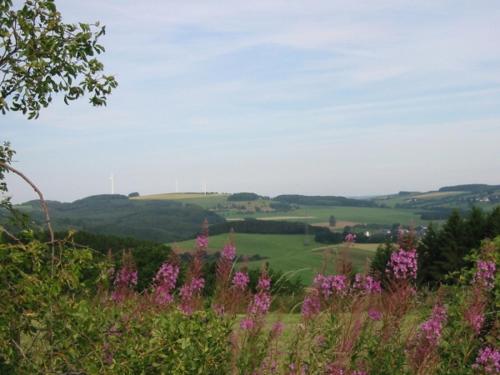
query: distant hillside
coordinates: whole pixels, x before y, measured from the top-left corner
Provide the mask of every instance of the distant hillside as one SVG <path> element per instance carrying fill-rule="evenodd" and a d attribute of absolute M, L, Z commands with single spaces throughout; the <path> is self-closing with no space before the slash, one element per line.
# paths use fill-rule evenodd
<path fill-rule="evenodd" d="M 374 201 L 368 200 L 356 199 L 348 198 L 340 196 L 317 196 L 295 195 L 280 195 L 276 197 L 273 200 L 290 204 L 306 205 L 315 206 L 338 206 L 361 207 L 376 207 L 377 205 Z"/>
<path fill-rule="evenodd" d="M 439 192 L 457 192 L 455 191 L 464 192 L 471 192 L 475 193 L 488 192 L 493 192 L 497 190 L 500 190 L 500 185 L 475 184 L 468 184 L 464 185 L 460 185 L 443 187 L 439 189 Z"/>
<path fill-rule="evenodd" d="M 78 200 L 71 203 L 64 203 L 53 201 L 48 201 L 52 222 L 55 230 L 62 231 L 72 228 L 93 233 L 134 237 L 140 239 L 162 242 L 169 242 L 192 238 L 200 229 L 202 223 L 205 218 L 212 224 L 224 222 L 223 218 L 211 211 L 206 210 L 199 206 L 173 201 L 155 201 L 130 199 L 122 195 L 97 195 Z M 43 223 L 43 219 L 38 200 L 24 203 L 16 207 L 26 213 L 37 223 Z"/>
<path fill-rule="evenodd" d="M 260 198 L 262 198 L 261 196 L 255 193 L 249 192 L 241 192 L 239 193 L 235 193 L 228 196 L 227 200 L 230 201 L 254 201 Z"/>
<path fill-rule="evenodd" d="M 489 210 L 500 204 L 500 185 L 474 184 L 459 185 L 443 187 L 436 191 L 422 192 L 401 192 L 397 194 L 374 198 L 374 201 L 383 206 L 416 210 L 421 210 L 423 220 L 439 220 L 447 218 L 454 208 L 463 211 L 468 211 L 474 206 Z"/>

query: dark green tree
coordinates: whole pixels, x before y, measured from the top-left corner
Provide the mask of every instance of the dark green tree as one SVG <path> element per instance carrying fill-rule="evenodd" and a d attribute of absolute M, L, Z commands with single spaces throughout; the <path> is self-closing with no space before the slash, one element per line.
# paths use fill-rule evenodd
<path fill-rule="evenodd" d="M 440 269 L 437 262 L 443 259 L 440 257 L 439 237 L 438 232 L 434 229 L 434 225 L 431 223 L 428 228 L 426 235 L 422 239 L 417 247 L 418 257 L 418 267 L 417 280 L 418 284 L 434 284 L 440 280 L 441 280 L 442 276 Z"/>
<path fill-rule="evenodd" d="M 337 221 L 335 216 L 334 215 L 330 215 L 329 220 L 329 226 L 334 227 L 336 226 Z"/>
<path fill-rule="evenodd" d="M 465 222 L 464 245 L 470 249 L 479 247 L 480 241 L 485 237 L 486 223 L 486 218 L 484 213 L 481 209 L 477 207 L 473 207 L 467 216 Z"/>
<path fill-rule="evenodd" d="M 486 219 L 485 228 L 485 236 L 491 239 L 495 238 L 498 235 L 500 235 L 500 206 L 497 206 L 495 209 L 490 212 Z"/>
<path fill-rule="evenodd" d="M 466 224 L 458 211 L 459 210 L 454 210 L 443 227 L 439 237 L 439 250 L 440 254 L 439 258 L 436 262 L 437 270 L 441 276 L 442 280 L 450 272 L 460 269 L 463 265 L 463 258 L 467 253 L 468 249 L 465 243 L 466 233 L 465 235 Z"/>
<path fill-rule="evenodd" d="M 387 276 L 386 271 L 387 265 L 390 259 L 392 252 L 396 250 L 396 246 L 388 238 L 383 245 L 379 245 L 370 266 L 370 273 L 379 279 L 384 286 L 387 282 Z"/>

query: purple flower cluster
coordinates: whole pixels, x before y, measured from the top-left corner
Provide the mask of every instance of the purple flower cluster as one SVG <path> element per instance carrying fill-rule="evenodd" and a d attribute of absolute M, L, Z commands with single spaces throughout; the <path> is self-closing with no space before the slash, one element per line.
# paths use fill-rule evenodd
<path fill-rule="evenodd" d="M 352 370 L 354 371 L 347 370 L 342 367 L 338 367 L 337 365 L 333 364 L 328 364 L 326 368 L 326 374 L 331 375 L 367 375 L 369 374 L 365 371 L 357 370 Z"/>
<path fill-rule="evenodd" d="M 392 273 L 395 278 L 401 280 L 416 279 L 417 273 L 417 253 L 415 249 L 407 251 L 403 249 L 399 249 L 398 251 L 393 252 L 387 266 L 386 272 Z"/>
<path fill-rule="evenodd" d="M 208 246 L 209 240 L 207 235 L 201 234 L 203 235 L 198 235 L 196 239 L 196 244 L 197 248 L 202 249 L 204 250 L 208 248 Z"/>
<path fill-rule="evenodd" d="M 484 305 L 480 301 L 476 301 L 471 304 L 465 313 L 465 318 L 474 332 L 478 335 L 482 328 L 485 320 L 484 313 Z"/>
<path fill-rule="evenodd" d="M 193 304 L 193 300 L 196 294 L 198 294 L 204 288 L 205 280 L 201 277 L 194 278 L 188 283 L 184 284 L 180 291 L 181 303 L 180 307 L 183 312 L 188 315 L 192 314 L 194 309 Z"/>
<path fill-rule="evenodd" d="M 245 317 L 240 323 L 240 328 L 244 330 L 251 330 L 254 328 L 255 324 L 254 320 L 253 319 L 249 317 Z"/>
<path fill-rule="evenodd" d="M 271 329 L 271 333 L 272 337 L 279 337 L 283 333 L 284 327 L 284 323 L 283 323 L 279 321 L 274 323 Z"/>
<path fill-rule="evenodd" d="M 240 271 L 236 272 L 233 278 L 232 283 L 235 288 L 240 290 L 243 291 L 246 289 L 248 284 L 250 280 L 248 274 Z"/>
<path fill-rule="evenodd" d="M 249 309 L 250 314 L 259 316 L 261 315 L 265 315 L 268 311 L 270 307 L 271 302 L 271 298 L 270 294 L 266 293 L 259 293 L 254 296 L 254 298 Z"/>
<path fill-rule="evenodd" d="M 313 317 L 318 314 L 319 314 L 321 306 L 320 299 L 318 295 L 314 293 L 309 294 L 311 295 L 306 296 L 304 300 L 302 305 L 301 312 L 302 316 L 306 319 L 309 319 Z"/>
<path fill-rule="evenodd" d="M 222 251 L 221 254 L 222 258 L 229 260 L 229 261 L 233 261 L 236 255 L 236 247 L 233 245 L 229 243 L 224 246 Z"/>
<path fill-rule="evenodd" d="M 260 291 L 269 291 L 271 286 L 271 279 L 266 275 L 264 275 L 259 278 L 257 288 Z"/>
<path fill-rule="evenodd" d="M 345 237 L 344 241 L 350 243 L 354 243 L 356 240 L 356 234 L 350 233 L 348 233 Z"/>
<path fill-rule="evenodd" d="M 314 279 L 314 286 L 320 291 L 324 298 L 329 298 L 333 293 L 340 294 L 346 294 L 348 290 L 347 276 L 343 275 L 332 275 L 326 276 L 321 274 L 317 274 Z"/>
<path fill-rule="evenodd" d="M 473 368 L 477 369 L 481 369 L 487 374 L 500 374 L 500 351 L 495 348 L 491 347 L 487 347 L 480 349 Z"/>
<path fill-rule="evenodd" d="M 381 283 L 370 275 L 356 274 L 354 283 L 353 288 L 365 294 L 372 294 L 381 293 Z"/>
<path fill-rule="evenodd" d="M 495 262 L 481 260 L 477 262 L 477 270 L 474 276 L 474 284 L 481 286 L 488 290 L 493 288 L 494 284 L 496 267 Z"/>
<path fill-rule="evenodd" d="M 258 293 L 254 295 L 253 299 L 250 303 L 247 315 L 239 325 L 244 329 L 252 330 L 259 322 L 261 323 L 263 317 L 269 310 L 271 303 L 271 296 L 269 292 L 270 286 L 271 288 L 270 280 L 267 274 L 263 273 L 260 277 L 258 283 Z"/>
<path fill-rule="evenodd" d="M 378 321 L 382 319 L 382 313 L 379 311 L 374 309 L 370 309 L 368 312 L 368 317 L 373 320 L 376 321 Z"/>
<path fill-rule="evenodd" d="M 426 340 L 429 345 L 433 346 L 437 345 L 438 341 L 441 336 L 442 331 L 447 319 L 447 311 L 445 307 L 440 304 L 436 304 L 433 309 L 430 319 L 421 324 L 419 328 L 420 333 Z"/>
<path fill-rule="evenodd" d="M 171 293 L 175 287 L 177 279 L 179 272 L 179 267 L 166 262 L 161 266 L 154 279 L 155 289 L 155 302 L 160 305 L 171 303 L 173 301 L 173 297 Z"/>
<path fill-rule="evenodd" d="M 111 296 L 112 300 L 116 302 L 120 302 L 124 300 L 128 290 L 132 288 L 137 285 L 138 277 L 137 271 L 131 267 L 126 265 L 120 269 L 115 278 L 114 283 L 114 290 Z"/>

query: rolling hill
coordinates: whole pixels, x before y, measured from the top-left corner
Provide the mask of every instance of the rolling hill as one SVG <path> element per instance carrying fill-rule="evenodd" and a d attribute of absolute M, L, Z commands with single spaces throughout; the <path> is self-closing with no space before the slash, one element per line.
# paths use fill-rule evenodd
<path fill-rule="evenodd" d="M 85 198 L 69 203 L 50 201 L 48 203 L 54 230 L 63 231 L 70 229 L 82 230 L 93 233 L 133 237 L 140 239 L 162 242 L 167 242 L 192 238 L 200 229 L 205 217 L 211 225 L 225 221 L 222 217 L 197 205 L 165 200 L 161 201 L 135 200 L 122 195 L 98 195 Z M 28 214 L 38 224 L 43 223 L 43 218 L 38 199 L 15 206 L 21 211 Z"/>

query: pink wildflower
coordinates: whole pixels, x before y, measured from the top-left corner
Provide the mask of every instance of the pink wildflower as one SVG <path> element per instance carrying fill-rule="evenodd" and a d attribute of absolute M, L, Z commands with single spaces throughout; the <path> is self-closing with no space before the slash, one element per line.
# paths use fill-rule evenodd
<path fill-rule="evenodd" d="M 284 327 L 284 325 L 282 322 L 278 321 L 273 324 L 271 331 L 271 333 L 273 337 L 277 337 L 281 335 L 283 331 Z"/>
<path fill-rule="evenodd" d="M 233 285 L 236 289 L 242 290 L 242 291 L 246 289 L 248 284 L 250 280 L 248 274 L 240 271 L 236 272 L 234 276 L 232 281 Z"/>
<path fill-rule="evenodd" d="M 200 277 L 198 278 L 193 278 L 190 282 L 183 285 L 180 291 L 181 300 L 181 304 L 180 309 L 187 315 L 191 315 L 194 310 L 193 302 L 194 302 L 195 295 L 199 294 L 203 288 L 205 284 L 204 278 Z"/>
<path fill-rule="evenodd" d="M 359 370 L 353 370 L 351 371 L 346 369 L 342 367 L 338 367 L 337 365 L 333 364 L 328 364 L 326 367 L 326 374 L 329 375 L 367 375 L 369 374 L 365 371 Z"/>
<path fill-rule="evenodd" d="M 500 352 L 498 349 L 491 347 L 487 347 L 480 349 L 473 368 L 477 369 L 481 369 L 487 374 L 500 374 Z"/>
<path fill-rule="evenodd" d="M 354 243 L 356 240 L 356 234 L 350 233 L 348 233 L 345 237 L 344 241 L 350 243 Z"/>
<path fill-rule="evenodd" d="M 248 317 L 245 317 L 240 323 L 240 328 L 244 330 L 251 330 L 254 328 L 255 324 L 254 320 Z"/>
<path fill-rule="evenodd" d="M 438 341 L 441 336 L 442 330 L 445 323 L 447 319 L 447 312 L 445 307 L 439 304 L 436 304 L 433 309 L 430 319 L 426 321 L 420 325 L 419 330 L 426 340 L 429 345 L 433 346 L 437 345 Z"/>
<path fill-rule="evenodd" d="M 229 243 L 225 245 L 221 253 L 221 256 L 226 259 L 230 261 L 233 261 L 236 255 L 236 247 L 233 245 Z"/>
<path fill-rule="evenodd" d="M 160 305 L 171 303 L 173 301 L 173 297 L 171 293 L 175 287 L 177 279 L 179 272 L 179 267 L 172 265 L 168 263 L 163 263 L 159 270 L 155 276 L 154 281 L 155 287 L 154 291 L 155 295 L 155 302 Z"/>
<path fill-rule="evenodd" d="M 258 281 L 257 289 L 261 291 L 269 291 L 271 286 L 271 279 L 266 275 L 264 275 L 260 277 Z"/>
<path fill-rule="evenodd" d="M 401 280 L 407 280 L 411 279 L 415 280 L 417 275 L 417 254 L 415 249 L 407 251 L 403 249 L 399 249 L 398 251 L 393 252 L 387 266 L 386 273 L 392 273 L 395 278 Z"/>
<path fill-rule="evenodd" d="M 474 284 L 481 286 L 488 290 L 493 288 L 494 284 L 496 267 L 495 262 L 481 260 L 477 262 L 477 270 L 474 276 Z"/>
<path fill-rule="evenodd" d="M 484 305 L 481 303 L 474 304 L 474 302 L 468 309 L 465 313 L 465 318 L 474 332 L 475 332 L 478 336 L 482 328 L 485 320 L 484 313 Z"/>
<path fill-rule="evenodd" d="M 302 305 L 301 312 L 302 316 L 306 319 L 312 318 L 313 317 L 318 314 L 319 314 L 321 305 L 320 302 L 319 296 L 313 293 L 307 296 L 306 296 Z"/>
<path fill-rule="evenodd" d="M 200 249 L 205 250 L 208 246 L 208 241 L 209 243 L 208 236 L 203 234 L 202 235 L 198 235 L 196 239 L 196 246 Z"/>
<path fill-rule="evenodd" d="M 115 278 L 114 283 L 115 288 L 113 292 L 111 297 L 113 301 L 118 302 L 122 302 L 125 298 L 128 291 L 137 285 L 138 277 L 137 271 L 133 269 L 130 265 L 124 265 L 118 272 Z"/>
<path fill-rule="evenodd" d="M 269 294 L 265 293 L 259 293 L 255 295 L 252 303 L 249 310 L 251 314 L 258 315 L 263 315 L 267 313 L 270 307 L 271 302 L 271 298 Z"/>
<path fill-rule="evenodd" d="M 328 298 L 334 293 L 341 294 L 345 294 L 348 288 L 347 283 L 347 277 L 344 275 L 333 275 L 325 276 L 319 273 L 314 279 L 314 286 L 320 291 L 324 298 Z"/>
<path fill-rule="evenodd" d="M 372 276 L 368 275 L 356 274 L 355 277 L 355 281 L 353 287 L 354 289 L 359 291 L 364 294 L 372 294 L 381 293 L 381 285 L 380 281 L 374 279 Z"/>
<path fill-rule="evenodd" d="M 381 320 L 382 316 L 382 313 L 379 311 L 374 309 L 370 309 L 368 312 L 368 314 L 369 318 L 375 321 L 377 321 Z"/>

